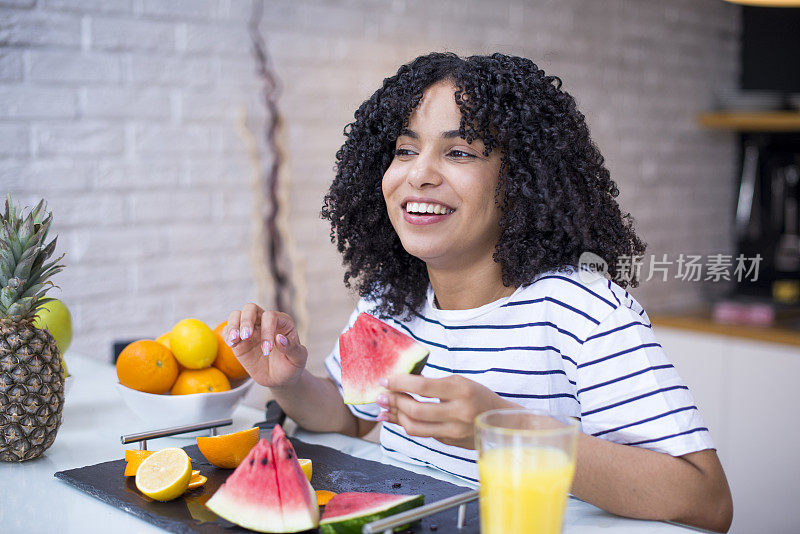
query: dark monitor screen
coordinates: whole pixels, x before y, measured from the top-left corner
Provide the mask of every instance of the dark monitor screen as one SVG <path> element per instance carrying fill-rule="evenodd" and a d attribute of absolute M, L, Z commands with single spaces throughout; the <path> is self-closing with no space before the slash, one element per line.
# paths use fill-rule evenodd
<path fill-rule="evenodd" d="M 741 65 L 741 89 L 746 90 L 758 90 L 792 92 L 800 92 L 800 8 L 779 8 L 743 7 L 742 20 Z"/>

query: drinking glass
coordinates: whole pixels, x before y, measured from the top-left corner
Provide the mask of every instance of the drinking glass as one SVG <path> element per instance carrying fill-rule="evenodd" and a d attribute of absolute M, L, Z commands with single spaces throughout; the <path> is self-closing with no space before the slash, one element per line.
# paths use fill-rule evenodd
<path fill-rule="evenodd" d="M 485 412 L 476 418 L 476 444 L 479 455 L 478 463 L 480 482 L 480 521 L 482 534 L 507 534 L 511 533 L 560 534 L 567 499 L 575 469 L 578 423 L 574 418 L 521 409 L 501 409 Z"/>

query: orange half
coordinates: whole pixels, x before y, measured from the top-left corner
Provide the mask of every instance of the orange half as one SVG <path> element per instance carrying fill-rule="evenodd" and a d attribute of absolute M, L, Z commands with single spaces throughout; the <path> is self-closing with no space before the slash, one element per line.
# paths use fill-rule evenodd
<path fill-rule="evenodd" d="M 260 429 L 257 427 L 233 433 L 210 437 L 197 437 L 196 440 L 199 450 L 210 463 L 218 467 L 231 469 L 235 469 L 247 455 L 256 444 L 260 438 Z"/>

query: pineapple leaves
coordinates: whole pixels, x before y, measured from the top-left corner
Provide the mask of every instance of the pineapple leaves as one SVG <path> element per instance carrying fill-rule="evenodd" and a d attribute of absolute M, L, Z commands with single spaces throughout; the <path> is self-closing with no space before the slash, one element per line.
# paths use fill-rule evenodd
<path fill-rule="evenodd" d="M 63 269 L 63 265 L 58 264 L 64 255 L 51 262 L 46 262 L 55 252 L 57 238 L 45 244 L 53 218 L 52 213 L 48 212 L 44 199 L 40 200 L 35 207 L 26 213 L 12 202 L 11 195 L 7 193 L 4 212 L 0 218 L 0 318 L 9 318 L 14 321 L 26 319 L 35 315 L 35 310 L 39 304 L 51 300 L 44 296 L 54 285 L 49 278 Z"/>
<path fill-rule="evenodd" d="M 32 216 L 29 214 L 24 220 L 21 225 L 18 239 L 20 243 L 23 248 L 27 248 L 30 244 L 31 239 L 35 233 L 34 228 L 34 221 Z"/>
<path fill-rule="evenodd" d="M 54 283 L 49 280 L 48 281 L 37 284 L 27 287 L 21 297 L 25 297 L 34 296 L 39 297 L 40 290 L 45 287 L 54 287 Z M 41 295 L 44 295 L 48 289 L 44 289 L 46 290 L 41 291 Z"/>
<path fill-rule="evenodd" d="M 16 301 L 6 309 L 8 316 L 14 320 L 18 321 L 25 318 L 32 317 L 35 313 L 35 305 L 33 297 L 28 297 L 23 299 Z"/>
<path fill-rule="evenodd" d="M 5 206 L 5 212 L 3 217 L 3 221 L 10 220 L 17 217 L 16 216 L 13 203 L 12 204 L 10 193 L 7 193 L 7 196 Z"/>
<path fill-rule="evenodd" d="M 8 221 L 4 220 L 3 222 L 2 235 L 0 239 L 7 244 L 9 249 L 13 255 L 15 261 L 21 254 L 22 248 L 17 238 L 17 229 L 16 229 L 13 221 Z"/>
<path fill-rule="evenodd" d="M 40 221 L 40 214 L 44 209 L 46 214 L 46 205 L 43 198 L 41 199 L 35 208 L 32 209 L 29 215 L 35 223 Z M 52 214 L 47 214 L 50 215 Z"/>
<path fill-rule="evenodd" d="M 36 248 L 27 248 L 24 252 L 17 265 L 14 271 L 14 276 L 28 279 L 32 265 L 36 257 L 37 252 L 38 252 Z"/>
<path fill-rule="evenodd" d="M 48 244 L 43 248 L 41 252 L 42 262 L 51 256 L 54 251 L 55 247 L 56 247 L 57 237 Z"/>
<path fill-rule="evenodd" d="M 55 265 L 64 257 L 64 253 L 58 258 L 51 262 L 40 267 L 37 267 L 31 271 L 30 278 L 33 279 L 39 279 L 44 280 L 55 274 L 63 269 L 64 265 Z"/>
<path fill-rule="evenodd" d="M 3 308 L 7 309 L 18 300 L 18 289 L 9 285 L 4 287 L 0 292 L 0 304 L 2 304 Z"/>

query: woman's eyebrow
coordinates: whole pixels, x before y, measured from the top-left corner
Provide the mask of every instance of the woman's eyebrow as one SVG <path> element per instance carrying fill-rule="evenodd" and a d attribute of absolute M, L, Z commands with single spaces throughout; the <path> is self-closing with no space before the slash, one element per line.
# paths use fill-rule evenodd
<path fill-rule="evenodd" d="M 441 137 L 446 139 L 455 138 L 462 138 L 461 134 L 459 130 L 448 130 L 441 133 Z M 414 131 L 410 129 L 406 128 L 400 132 L 400 137 L 405 136 L 414 139 L 419 139 L 419 135 Z"/>

